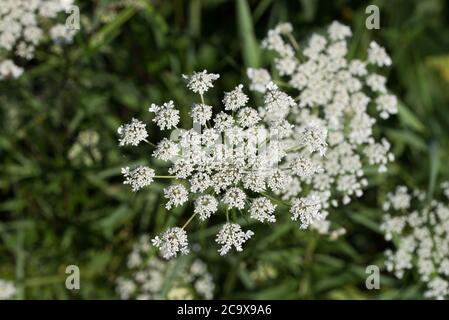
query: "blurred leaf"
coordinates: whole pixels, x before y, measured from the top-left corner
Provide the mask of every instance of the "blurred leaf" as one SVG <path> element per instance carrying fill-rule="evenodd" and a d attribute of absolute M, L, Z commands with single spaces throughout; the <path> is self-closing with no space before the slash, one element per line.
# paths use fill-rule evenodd
<path fill-rule="evenodd" d="M 428 199 L 429 201 L 433 199 L 433 196 L 437 179 L 437 175 L 439 170 L 440 162 L 439 151 L 439 147 L 436 141 L 432 142 L 429 149 L 430 159 L 430 170 L 429 189 L 427 195 L 428 195 Z"/>
<path fill-rule="evenodd" d="M 119 28 L 131 18 L 135 13 L 137 9 L 130 7 L 123 10 L 116 16 L 114 20 L 103 27 L 96 33 L 94 35 L 90 40 L 88 48 L 88 55 L 92 55 L 93 53 L 97 51 L 103 46 L 110 42 L 116 33 L 119 32 Z"/>
<path fill-rule="evenodd" d="M 439 71 L 442 77 L 445 81 L 449 83 L 449 55 L 439 55 L 437 56 L 431 56 L 427 58 L 426 63 L 430 66 L 434 68 Z"/>
<path fill-rule="evenodd" d="M 250 11 L 248 4 L 246 0 L 236 0 L 236 8 L 238 21 L 238 27 L 245 65 L 247 67 L 259 67 L 260 63 L 260 54 L 258 46 L 254 32 L 252 19 Z"/>
<path fill-rule="evenodd" d="M 405 105 L 402 101 L 398 101 L 398 112 L 400 120 L 407 126 L 412 129 L 418 131 L 422 133 L 426 132 L 426 128 L 425 126 Z"/>

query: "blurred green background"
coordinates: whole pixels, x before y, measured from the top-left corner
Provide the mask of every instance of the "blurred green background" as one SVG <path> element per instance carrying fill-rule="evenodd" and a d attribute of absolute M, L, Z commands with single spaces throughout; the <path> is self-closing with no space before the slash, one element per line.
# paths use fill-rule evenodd
<path fill-rule="evenodd" d="M 350 48 L 350 55 L 363 57 L 370 41 L 375 40 L 391 53 L 393 65 L 388 72 L 388 86 L 400 99 L 399 115 L 382 124 L 382 130 L 392 143 L 397 160 L 386 175 L 371 177 L 369 188 L 362 200 L 331 212 L 331 220 L 347 229 L 347 235 L 335 242 L 311 232 L 301 231 L 287 216 L 272 227 L 251 225 L 256 234 L 241 254 L 232 253 L 223 258 L 218 255 L 214 237 L 217 226 L 194 225 L 189 238 L 203 247 L 195 254 L 206 262 L 216 281 L 216 298 L 283 299 L 353 299 L 422 298 L 418 276 L 410 274 L 400 281 L 383 270 L 380 290 L 367 291 L 365 287 L 366 266 L 372 264 L 382 266 L 383 252 L 387 246 L 378 228 L 382 213 L 378 208 L 384 194 L 400 183 L 432 191 L 439 182 L 448 178 L 449 144 L 449 7 L 445 0 L 386 0 L 382 1 L 266 0 L 180 0 L 79 1 L 82 26 L 73 45 L 60 48 L 43 45 L 23 76 L 15 81 L 0 81 L 0 278 L 15 280 L 19 299 L 116 299 L 115 278 L 126 271 L 126 257 L 136 239 L 143 233 L 153 235 L 188 218 L 192 206 L 185 206 L 168 213 L 161 198 L 163 183 L 156 183 L 135 195 L 122 182 L 120 166 L 149 162 L 151 151 L 145 147 L 120 149 L 117 142 L 116 127 L 134 117 L 147 122 L 153 142 L 157 141 L 159 133 L 149 120 L 148 105 L 173 99 L 186 120 L 189 105 L 195 98 L 186 91 L 181 75 L 205 69 L 222 76 L 207 98 L 217 103 L 224 92 L 240 82 L 247 83 L 245 67 L 267 65 L 267 59 L 258 44 L 270 28 L 281 21 L 291 21 L 299 42 L 304 42 L 312 31 L 321 31 L 334 19 L 351 26 L 354 34 Z M 81 272 L 81 290 L 72 292 L 65 288 L 65 267 L 71 264 L 79 265 Z M 375 3 L 380 9 L 381 30 L 365 29 L 365 7 Z M 80 134 L 88 130 L 95 131 L 99 138 L 85 142 Z M 268 276 L 257 275 L 268 267 Z"/>

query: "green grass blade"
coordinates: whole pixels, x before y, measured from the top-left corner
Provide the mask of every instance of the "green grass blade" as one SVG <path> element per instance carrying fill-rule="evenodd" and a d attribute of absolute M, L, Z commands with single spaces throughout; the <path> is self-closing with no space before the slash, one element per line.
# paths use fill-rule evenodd
<path fill-rule="evenodd" d="M 260 52 L 255 35 L 253 25 L 252 18 L 248 4 L 246 0 L 237 0 L 236 4 L 236 8 L 238 20 L 238 27 L 240 39 L 242 46 L 243 59 L 246 67 L 258 67 L 260 64 Z"/>

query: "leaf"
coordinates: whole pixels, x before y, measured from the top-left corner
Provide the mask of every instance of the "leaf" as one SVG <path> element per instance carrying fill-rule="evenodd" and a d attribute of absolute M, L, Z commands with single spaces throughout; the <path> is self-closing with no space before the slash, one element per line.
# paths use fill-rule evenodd
<path fill-rule="evenodd" d="M 398 130 L 390 129 L 385 131 L 387 135 L 393 142 L 392 144 L 396 149 L 400 147 L 399 142 L 405 143 L 406 144 L 418 150 L 418 151 L 425 152 L 427 151 L 427 147 L 426 143 L 422 138 L 420 135 L 415 134 L 412 132 L 404 130 Z"/>
<path fill-rule="evenodd" d="M 434 142 L 431 143 L 429 151 L 430 155 L 430 172 L 429 185 L 428 196 L 428 200 L 431 200 L 434 192 L 437 179 L 437 176 L 440 165 L 439 148 L 438 143 L 434 141 Z"/>
<path fill-rule="evenodd" d="M 161 290 L 161 295 L 162 297 L 166 297 L 169 291 L 172 287 L 176 280 L 182 277 L 182 272 L 184 271 L 187 264 L 190 260 L 190 257 L 186 256 L 181 256 L 176 259 L 173 267 L 168 271 L 166 276 L 164 280 L 163 286 Z"/>
<path fill-rule="evenodd" d="M 248 271 L 245 267 L 241 267 L 238 271 L 238 274 L 241 281 L 245 287 L 246 289 L 251 290 L 255 288 L 255 284 Z"/>
<path fill-rule="evenodd" d="M 294 293 L 298 287 L 298 281 L 291 279 L 285 279 L 284 281 L 272 287 L 265 289 L 260 290 L 252 294 L 251 299 L 261 300 L 272 299 L 290 299 L 294 298 Z"/>
<path fill-rule="evenodd" d="M 240 38 L 241 44 L 242 42 L 243 57 L 246 67 L 258 67 L 260 64 L 260 51 L 258 47 L 256 38 L 254 32 L 252 19 L 250 11 L 248 4 L 246 0 L 236 0 L 236 8 L 238 20 L 238 27 Z"/>
<path fill-rule="evenodd" d="M 114 33 L 119 31 L 121 26 L 125 23 L 135 14 L 136 10 L 135 8 L 129 7 L 129 8 L 122 10 L 117 16 L 114 20 L 106 25 L 95 34 L 90 40 L 88 47 L 88 51 L 87 55 L 91 55 L 97 51 L 103 46 L 112 40 Z"/>
<path fill-rule="evenodd" d="M 403 123 L 406 126 L 421 133 L 425 133 L 426 132 L 426 128 L 424 124 L 417 118 L 403 102 L 399 101 L 398 102 L 398 115 L 400 119 Z"/>
<path fill-rule="evenodd" d="M 107 238 L 112 238 L 114 231 L 130 219 L 133 212 L 129 210 L 128 205 L 122 205 L 114 211 L 106 216 L 106 217 L 100 220 L 95 223 L 95 227 L 102 231 Z"/>
<path fill-rule="evenodd" d="M 273 0 L 261 0 L 254 11 L 254 20 L 255 22 L 258 21 L 268 8 L 271 4 L 272 4 Z"/>
<path fill-rule="evenodd" d="M 375 210 L 364 208 L 360 208 L 360 209 L 353 212 L 348 212 L 350 219 L 357 223 L 358 223 L 375 232 L 380 234 L 382 233 L 380 230 L 378 221 L 375 221 L 371 220 L 367 214 L 368 212 L 372 212 Z M 380 209 L 379 210 L 379 214 L 381 214 Z"/>
<path fill-rule="evenodd" d="M 449 83 L 449 55 L 439 55 L 435 56 L 432 56 L 426 59 L 426 64 L 432 67 L 438 71 L 441 75 L 444 80 Z"/>

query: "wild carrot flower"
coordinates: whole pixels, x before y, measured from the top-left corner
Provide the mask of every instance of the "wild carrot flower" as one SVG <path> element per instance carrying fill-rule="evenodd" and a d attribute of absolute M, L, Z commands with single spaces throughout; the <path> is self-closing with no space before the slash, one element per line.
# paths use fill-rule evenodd
<path fill-rule="evenodd" d="M 378 67 L 391 65 L 391 60 L 384 48 L 373 42 L 369 45 L 367 61 L 347 58 L 347 43 L 352 35 L 351 28 L 334 21 L 323 34 L 312 34 L 305 46 L 300 47 L 294 38 L 292 26 L 286 27 L 281 24 L 270 30 L 262 43 L 263 48 L 276 52 L 274 63 L 278 76 L 272 76 L 264 69 L 248 69 L 247 74 L 251 83 L 250 88 L 255 91 L 269 93 L 264 95 L 266 109 L 262 112 L 264 122 L 269 123 L 283 119 L 294 125 L 294 134 L 299 134 L 298 138 L 291 138 L 291 144 L 285 164 L 295 175 L 283 189 L 275 191 L 285 200 L 297 198 L 295 214 L 299 219 L 300 213 L 300 200 L 306 196 L 301 185 L 308 185 L 309 194 L 314 194 L 319 200 L 321 208 L 319 217 L 327 217 L 327 209 L 330 205 L 335 206 L 340 202 L 347 205 L 353 197 L 361 197 L 368 182 L 363 169 L 365 164 L 376 167 L 380 173 L 386 171 L 388 163 L 395 159 L 390 150 L 390 143 L 384 138 L 376 139 L 373 130 L 377 118 L 385 119 L 397 112 L 397 98 L 387 91 L 385 76 L 368 71 L 367 65 Z M 274 82 L 268 83 L 264 92 L 260 87 L 262 80 L 275 79 L 282 76 L 282 86 L 288 90 L 292 98 L 284 98 Z M 310 220 L 313 228 L 317 219 L 306 219 L 304 214 L 304 221 Z M 323 232 L 324 223 L 320 222 L 320 228 Z M 309 223 L 302 223 L 305 227 Z"/>
<path fill-rule="evenodd" d="M 127 258 L 127 265 L 129 274 L 124 274 L 117 278 L 116 283 L 116 290 L 120 299 L 134 299 L 143 300 L 166 299 L 174 300 L 181 299 L 213 299 L 215 286 L 212 276 L 208 271 L 206 264 L 199 259 L 191 260 L 181 266 L 177 266 L 175 261 L 167 261 L 154 256 L 149 237 L 146 235 L 141 237 L 133 246 L 132 250 Z M 164 288 L 165 280 L 169 274 L 172 280 L 166 293 L 164 295 Z"/>
<path fill-rule="evenodd" d="M 225 255 L 234 245 L 238 252 L 253 233 L 242 231 L 237 219 L 240 214 L 262 222 L 275 222 L 275 209 L 280 204 L 289 206 L 292 217 L 302 229 L 312 227 L 335 238 L 345 233 L 340 228 L 331 232 L 327 219 L 330 207 L 349 203 L 353 197 L 361 197 L 368 182 L 363 171 L 366 165 L 375 166 L 380 173 L 385 171 L 389 162 L 393 159 L 387 139 L 377 140 L 373 133 L 376 117 L 385 118 L 396 112 L 396 98 L 386 90 L 386 80 L 383 76 L 368 72 L 367 64 L 388 65 L 386 53 L 372 44 L 372 57 L 366 61 L 347 59 L 347 40 L 352 34 L 348 27 L 335 22 L 330 26 L 326 35 L 313 35 L 302 51 L 294 39 L 291 24 L 281 24 L 271 30 L 262 42 L 262 46 L 277 53 L 274 63 L 280 76 L 286 77 L 286 81 L 277 84 L 265 69 L 248 69 L 247 74 L 251 81 L 250 88 L 262 95 L 262 105 L 257 108 L 252 107 L 243 85 L 239 84 L 230 91 L 224 93 L 221 106 L 211 105 L 204 95 L 220 76 L 204 71 L 182 76 L 187 82 L 187 88 L 200 96 L 193 104 L 189 114 L 194 124 L 193 128 L 185 128 L 186 123 L 180 123 L 179 112 L 172 100 L 161 105 L 153 104 L 148 110 L 154 114 L 153 122 L 162 130 L 169 130 L 170 138 L 164 138 L 158 143 L 148 141 L 145 126 L 136 120 L 120 128 L 120 145 L 137 145 L 143 140 L 153 147 L 153 157 L 169 162 L 168 175 L 159 176 L 154 174 L 152 178 L 174 179 L 174 183 L 164 189 L 167 210 L 192 200 L 194 207 L 192 215 L 181 228 L 166 230 L 170 234 L 179 233 L 185 241 L 182 247 L 187 251 L 187 235 L 184 230 L 196 216 L 203 222 L 212 215 L 226 217 L 226 223 L 217 236 L 217 242 L 222 245 L 220 254 Z M 165 237 L 154 242 L 165 258 L 175 257 L 180 248 L 171 244 L 176 237 Z"/>
<path fill-rule="evenodd" d="M 0 279 L 0 300 L 6 300 L 13 299 L 17 291 L 16 287 L 14 284 L 14 282 L 8 280 Z"/>
<path fill-rule="evenodd" d="M 128 184 L 131 185 L 133 191 L 135 192 L 146 186 L 150 185 L 153 181 L 155 173 L 153 169 L 143 166 L 139 166 L 132 170 L 128 167 L 122 168 L 121 172 L 125 178 L 124 184 Z"/>
<path fill-rule="evenodd" d="M 161 236 L 157 236 L 152 240 L 152 244 L 156 247 L 160 249 L 162 256 L 166 259 L 177 256 L 178 252 L 182 254 L 189 254 L 187 235 L 185 231 L 182 228 L 174 227 L 165 231 Z"/>
<path fill-rule="evenodd" d="M 119 142 L 119 146 L 124 146 L 128 145 L 137 146 L 141 142 L 145 140 L 148 136 L 145 124 L 139 120 L 133 118 L 131 123 L 120 126 L 117 131 L 120 137 Z"/>
<path fill-rule="evenodd" d="M 57 23 L 58 15 L 65 12 L 73 3 L 73 0 L 2 0 L 0 11 L 0 80 L 10 78 L 15 79 L 22 75 L 25 70 L 21 67 L 17 66 L 13 60 L 15 56 L 29 60 L 34 57 L 36 47 L 45 39 L 47 33 L 55 44 L 71 43 L 76 32 L 65 25 Z"/>
<path fill-rule="evenodd" d="M 386 266 L 387 270 L 394 273 L 398 278 L 402 278 L 406 272 L 416 271 L 427 288 L 424 293 L 425 298 L 446 299 L 449 295 L 449 208 L 447 204 L 448 199 L 444 189 L 448 182 L 444 182 L 441 186 L 446 199 L 442 201 L 432 199 L 428 201 L 425 193 L 418 191 L 410 192 L 406 186 L 398 186 L 394 193 L 388 193 L 383 207 L 385 212 L 381 229 L 384 233 L 386 240 L 394 242 L 394 249 L 386 250 Z"/>
<path fill-rule="evenodd" d="M 187 87 L 193 92 L 202 95 L 206 92 L 211 88 L 213 87 L 212 82 L 218 79 L 220 75 L 216 74 L 210 74 L 205 70 L 201 71 L 203 72 L 194 72 L 192 76 L 183 75 L 183 78 L 187 80 Z"/>
<path fill-rule="evenodd" d="M 243 251 L 242 245 L 254 234 L 251 230 L 244 232 L 239 224 L 231 223 L 225 223 L 217 235 L 216 242 L 223 246 L 219 250 L 220 255 L 226 255 L 231 248 L 234 247 L 236 251 Z"/>

